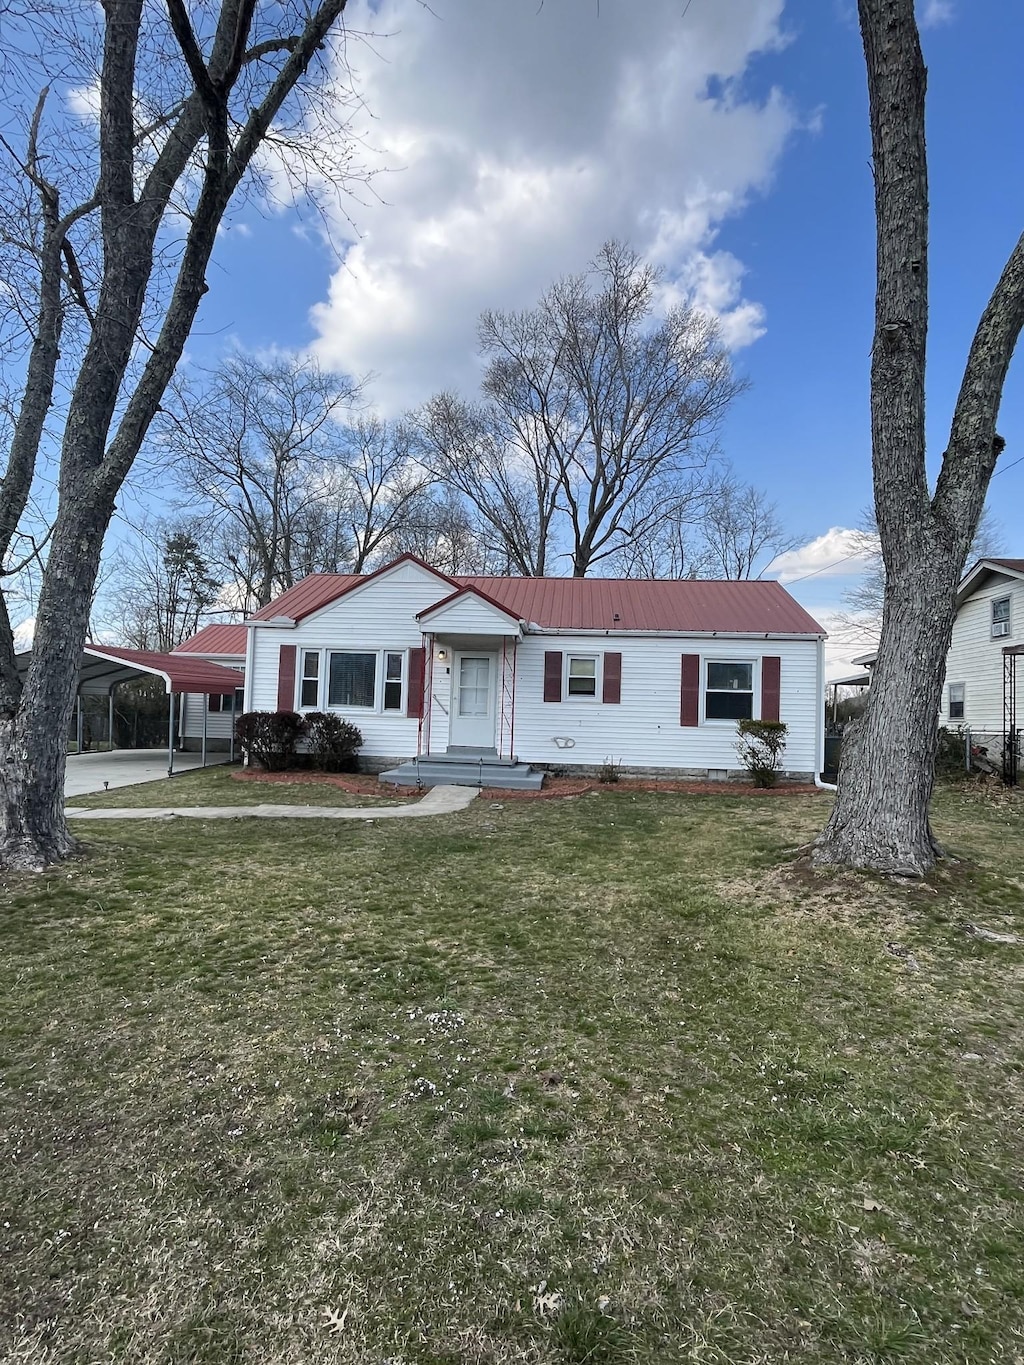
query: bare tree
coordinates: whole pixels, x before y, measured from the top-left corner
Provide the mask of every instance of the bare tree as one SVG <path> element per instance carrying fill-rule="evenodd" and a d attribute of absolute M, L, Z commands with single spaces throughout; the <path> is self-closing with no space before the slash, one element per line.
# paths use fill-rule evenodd
<path fill-rule="evenodd" d="M 861 867 L 893 874 L 924 876 L 941 854 L 929 824 L 941 686 L 955 612 L 955 592 L 981 515 L 988 485 L 1004 445 L 995 428 L 1006 374 L 1024 322 L 1024 234 L 1012 250 L 975 331 L 934 491 L 929 487 L 925 459 L 925 384 L 928 311 L 928 186 L 925 129 L 926 74 L 912 0 L 858 0 L 866 64 L 873 152 L 877 238 L 876 308 L 871 370 L 871 411 L 875 514 L 885 569 L 882 630 L 867 708 L 845 745 L 836 804 L 812 854 L 816 864 Z"/>
<path fill-rule="evenodd" d="M 702 564 L 707 577 L 742 580 L 760 576 L 778 556 L 796 547 L 801 540 L 787 531 L 782 522 L 777 506 L 764 491 L 737 481 L 730 473 L 709 489 L 702 527 L 703 548 Z"/>
<path fill-rule="evenodd" d="M 504 574 L 509 570 L 507 558 L 490 548 L 480 534 L 480 527 L 465 499 L 450 485 L 435 484 L 427 488 L 410 504 L 394 537 L 389 545 L 389 556 L 409 551 L 448 575 Z"/>
<path fill-rule="evenodd" d="M 484 312 L 479 325 L 480 349 L 485 362 L 482 403 L 470 404 L 449 393 L 436 396 L 418 418 L 426 460 L 437 476 L 458 489 L 475 509 L 481 537 L 520 575 L 541 576 L 550 570 L 553 547 L 568 533 L 573 576 L 583 576 L 605 561 L 639 562 L 658 525 L 701 491 L 715 431 L 729 403 L 745 386 L 734 376 L 714 320 L 694 309 L 675 307 L 658 321 L 655 316 L 659 277 L 630 247 L 611 241 L 603 246 L 589 272 L 557 281 L 533 309 L 517 313 Z"/>
<path fill-rule="evenodd" d="M 0 593 L 0 866 L 39 870 L 75 848 L 63 812 L 65 741 L 103 540 L 118 494 L 166 392 L 200 305 L 218 226 L 268 140 L 293 141 L 287 165 L 301 164 L 298 145 L 309 130 L 312 84 L 304 81 L 348 0 L 285 0 L 282 5 L 238 0 L 187 7 L 183 0 L 145 6 L 142 0 L 105 0 L 103 7 L 77 7 L 71 12 L 12 0 L 4 14 L 16 58 L 5 73 L 5 95 L 14 113 L 6 120 L 0 188 L 0 246 L 12 288 L 4 293 L 4 345 L 23 356 L 24 383 L 15 407 L 0 487 L 0 563 L 5 565 L 50 442 L 59 453 L 59 499 L 39 595 L 32 662 L 24 683 L 17 674 L 9 608 Z M 98 116 L 81 119 L 64 97 L 75 89 L 95 94 Z M 48 75 L 28 94 L 34 71 L 47 64 L 62 97 L 48 102 Z"/>
<path fill-rule="evenodd" d="M 388 559 L 405 547 L 410 519 L 420 516 L 424 493 L 434 479 L 417 458 L 417 439 L 410 421 L 389 421 L 374 415 L 359 419 L 341 433 L 340 463 L 334 475 L 339 483 L 338 497 L 344 509 L 352 546 L 350 568 L 352 573 L 362 573 L 383 555 Z"/>
<path fill-rule="evenodd" d="M 512 572 L 525 576 L 544 576 L 548 566 L 559 489 L 556 465 L 539 431 L 523 410 L 504 411 L 501 404 L 470 404 L 448 392 L 435 396 L 415 418 L 422 458 L 436 478 L 458 491 L 474 510 L 477 536 L 488 555 L 504 563 Z"/>
<path fill-rule="evenodd" d="M 557 281 L 534 310 L 524 314 L 485 313 L 481 321 L 481 345 L 490 362 L 484 378 L 484 392 L 504 420 L 500 430 L 530 435 L 538 459 L 553 472 L 558 501 L 569 525 L 573 576 L 583 576 L 625 544 L 650 534 L 663 508 L 677 502 L 690 478 L 699 480 L 722 415 L 744 386 L 735 376 L 714 319 L 696 309 L 674 306 L 660 321 L 655 319 L 659 274 L 626 245 L 614 241 L 604 244 L 589 272 Z"/>
<path fill-rule="evenodd" d="M 159 522 L 154 527 L 144 527 L 128 542 L 120 547 L 103 595 L 108 617 L 117 625 L 119 641 L 130 647 L 168 652 L 197 632 L 220 598 L 223 585 L 210 572 L 209 563 L 202 549 L 203 529 L 200 524 Z"/>
<path fill-rule="evenodd" d="M 354 544 L 345 533 L 349 501 L 337 468 L 338 420 L 354 399 L 354 386 L 322 371 L 315 361 L 283 355 L 268 359 L 236 353 L 210 373 L 185 375 L 174 385 L 173 398 L 154 433 L 158 446 L 174 458 L 189 506 L 208 520 L 218 535 L 227 568 L 238 581 L 244 609 L 260 608 L 308 572 L 336 570 Z"/>

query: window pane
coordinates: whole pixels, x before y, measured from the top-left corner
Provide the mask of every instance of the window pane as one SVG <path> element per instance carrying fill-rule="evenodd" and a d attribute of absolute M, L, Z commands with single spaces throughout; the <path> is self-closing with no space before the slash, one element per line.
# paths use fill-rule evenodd
<path fill-rule="evenodd" d="M 568 665 L 568 684 L 567 688 L 569 695 L 582 696 L 596 696 L 596 659 L 584 657 L 570 657 Z"/>
<path fill-rule="evenodd" d="M 753 685 L 753 664 L 749 662 L 709 662 L 707 666 L 707 688 L 714 690 L 729 690 L 752 691 Z"/>
<path fill-rule="evenodd" d="M 950 719 L 964 719 L 965 684 L 961 683 L 957 684 L 950 683 L 948 691 L 949 715 Z"/>
<path fill-rule="evenodd" d="M 993 622 L 1002 621 L 1008 621 L 1010 614 L 1010 598 L 1004 598 L 993 602 L 992 609 Z"/>
<path fill-rule="evenodd" d="M 738 720 L 752 717 L 753 696 L 751 692 L 736 691 L 707 691 L 705 713 L 707 719 L 723 719 Z"/>
<path fill-rule="evenodd" d="M 402 704 L 402 676 L 403 654 L 396 652 L 388 652 L 385 658 L 385 677 L 383 710 L 388 711 L 401 710 Z"/>
<path fill-rule="evenodd" d="M 303 658 L 303 669 L 300 690 L 300 707 L 317 707 L 319 703 L 319 677 L 320 651 L 304 651 Z"/>
<path fill-rule="evenodd" d="M 334 706 L 348 706 L 373 707 L 375 699 L 375 683 L 377 656 L 373 653 L 350 653 L 332 652 L 329 657 L 329 683 L 328 704 Z"/>
<path fill-rule="evenodd" d="M 208 712 L 219 712 L 222 708 L 223 697 L 219 694 L 208 694 Z"/>

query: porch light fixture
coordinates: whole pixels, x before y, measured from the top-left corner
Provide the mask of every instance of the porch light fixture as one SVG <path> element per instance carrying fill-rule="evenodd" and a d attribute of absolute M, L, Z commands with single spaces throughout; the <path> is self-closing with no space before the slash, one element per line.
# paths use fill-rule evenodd
<path fill-rule="evenodd" d="M 444 661 L 447 657 L 447 650 L 442 647 L 437 650 L 436 654 L 436 658 L 440 661 Z"/>

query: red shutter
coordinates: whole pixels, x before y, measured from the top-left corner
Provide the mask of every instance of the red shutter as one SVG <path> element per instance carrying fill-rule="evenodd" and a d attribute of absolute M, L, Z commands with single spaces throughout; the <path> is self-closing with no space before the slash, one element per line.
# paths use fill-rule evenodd
<path fill-rule="evenodd" d="M 562 698 L 562 651 L 545 651 L 544 660 L 544 677 L 543 698 L 544 702 L 560 702 Z"/>
<path fill-rule="evenodd" d="M 410 649 L 409 655 L 407 710 L 407 717 L 419 718 L 423 716 L 424 700 L 424 687 L 426 652 L 424 647 Z"/>
<path fill-rule="evenodd" d="M 295 688 L 297 647 L 293 645 L 280 645 L 277 705 L 278 712 L 295 710 Z"/>
<path fill-rule="evenodd" d="M 770 721 L 780 721 L 781 676 L 781 658 L 777 656 L 764 656 L 761 661 L 761 704 L 760 719 Z"/>
<path fill-rule="evenodd" d="M 683 654 L 681 658 L 680 725 L 694 728 L 699 722 L 699 697 L 700 655 Z"/>
<path fill-rule="evenodd" d="M 621 700 L 621 686 L 622 656 L 620 652 L 605 652 L 603 663 L 603 690 L 602 699 L 605 704 L 613 703 L 618 704 Z"/>

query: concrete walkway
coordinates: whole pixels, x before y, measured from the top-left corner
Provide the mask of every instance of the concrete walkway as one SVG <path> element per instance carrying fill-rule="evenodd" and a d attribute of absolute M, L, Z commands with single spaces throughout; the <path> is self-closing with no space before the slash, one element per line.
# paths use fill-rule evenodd
<path fill-rule="evenodd" d="M 456 786 L 435 786 L 421 800 L 410 805 L 345 808 L 273 804 L 262 804 L 249 806 L 118 808 L 92 810 L 68 807 L 64 813 L 69 817 L 85 819 L 124 820 L 168 819 L 176 817 L 199 819 L 342 819 L 372 821 L 383 819 L 421 818 L 452 813 L 466 808 L 479 794 L 476 788 Z"/>
<path fill-rule="evenodd" d="M 106 789 L 139 784 L 167 778 L 168 753 L 166 748 L 145 750 L 115 750 L 111 752 L 92 752 L 68 756 L 64 790 L 65 800 L 86 794 L 102 792 Z M 175 752 L 174 757 L 174 773 L 197 770 L 202 764 L 201 753 Z M 229 760 L 226 752 L 208 752 L 207 765 L 225 763 Z"/>

